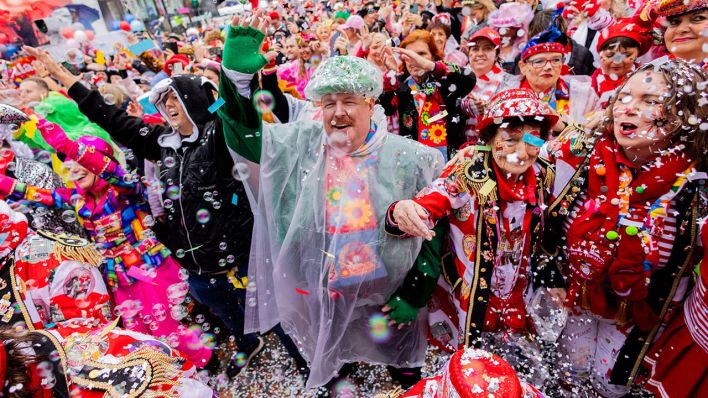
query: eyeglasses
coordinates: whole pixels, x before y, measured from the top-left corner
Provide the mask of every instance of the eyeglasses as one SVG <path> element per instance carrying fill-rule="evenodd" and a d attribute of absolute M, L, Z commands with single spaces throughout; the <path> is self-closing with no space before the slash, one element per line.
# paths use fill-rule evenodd
<path fill-rule="evenodd" d="M 559 57 L 555 57 L 548 59 L 542 59 L 544 58 L 530 60 L 526 62 L 531 65 L 535 69 L 542 69 L 545 65 L 549 63 L 553 67 L 560 67 L 563 63 L 563 58 Z"/>

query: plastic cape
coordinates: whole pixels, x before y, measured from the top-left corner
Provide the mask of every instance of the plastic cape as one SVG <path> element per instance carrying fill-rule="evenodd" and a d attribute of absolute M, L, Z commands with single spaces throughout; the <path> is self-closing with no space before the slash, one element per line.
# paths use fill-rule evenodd
<path fill-rule="evenodd" d="M 379 129 L 369 143 L 367 152 L 336 156 L 326 143 L 326 136 L 321 122 L 303 120 L 288 124 L 264 125 L 261 132 L 262 146 L 258 174 L 257 206 L 253 206 L 255 216 L 254 237 L 251 251 L 245 332 L 266 332 L 279 322 L 297 344 L 311 368 L 308 388 L 326 384 L 344 364 L 359 361 L 405 367 L 422 366 L 426 347 L 425 314 L 421 313 L 414 325 L 400 330 L 389 329 L 380 309 L 402 283 L 420 250 L 421 239 L 400 239 L 384 232 L 384 223 L 388 206 L 396 200 L 411 198 L 438 175 L 444 163 L 439 152 L 408 139 L 387 134 L 384 112 L 376 111 L 373 119 Z M 336 179 L 338 188 L 327 190 L 329 180 Z"/>

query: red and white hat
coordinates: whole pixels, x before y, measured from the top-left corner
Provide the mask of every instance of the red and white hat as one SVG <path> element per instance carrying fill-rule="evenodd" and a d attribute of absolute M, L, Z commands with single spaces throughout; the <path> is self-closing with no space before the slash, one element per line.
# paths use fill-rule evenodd
<path fill-rule="evenodd" d="M 422 380 L 403 395 L 402 398 L 420 398 L 424 397 L 445 398 L 457 397 L 462 398 L 487 398 L 492 396 L 496 397 L 519 398 L 523 397 L 527 390 L 520 381 L 514 370 L 508 363 L 498 356 L 489 352 L 473 348 L 456 351 L 452 356 L 440 375 L 429 379 Z"/>
<path fill-rule="evenodd" d="M 530 121 L 540 122 L 549 130 L 557 123 L 559 116 L 544 102 L 539 99 L 536 93 L 526 88 L 516 88 L 502 91 L 493 97 L 485 109 L 484 113 L 477 127 L 481 131 L 494 125 L 501 125 L 505 119 L 512 118 L 529 118 Z"/>
<path fill-rule="evenodd" d="M 451 16 L 449 13 L 445 12 L 446 13 L 440 13 L 436 15 L 432 18 L 432 21 L 438 22 L 442 24 L 447 26 L 451 26 Z"/>
<path fill-rule="evenodd" d="M 706 8 L 708 8 L 708 0 L 660 0 L 657 5 L 654 6 L 657 14 L 664 17 L 678 15 Z"/>
<path fill-rule="evenodd" d="M 482 38 L 487 39 L 493 43 L 498 48 L 501 44 L 501 35 L 494 29 L 490 27 L 484 27 L 473 34 L 468 41 L 469 45 L 478 39 Z"/>
<path fill-rule="evenodd" d="M 647 52 L 648 52 L 651 47 L 653 39 L 652 38 L 647 27 L 637 18 L 626 18 L 620 20 L 606 28 L 601 32 L 598 39 L 597 48 L 598 52 L 601 49 L 605 42 L 616 37 L 625 37 L 634 40 L 639 45 L 639 57 Z"/>

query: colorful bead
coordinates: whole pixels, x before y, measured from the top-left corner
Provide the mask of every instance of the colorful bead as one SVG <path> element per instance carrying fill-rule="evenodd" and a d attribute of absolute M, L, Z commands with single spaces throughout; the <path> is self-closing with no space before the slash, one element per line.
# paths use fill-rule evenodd
<path fill-rule="evenodd" d="M 616 231 L 608 231 L 606 235 L 607 239 L 610 240 L 614 240 L 618 239 L 619 235 Z"/>
<path fill-rule="evenodd" d="M 639 186 L 635 188 L 635 191 L 640 194 L 642 194 L 645 190 L 645 188 L 643 186 Z"/>
<path fill-rule="evenodd" d="M 600 166 L 596 168 L 595 171 L 598 175 L 603 176 L 606 174 L 606 168 L 604 166 Z"/>
<path fill-rule="evenodd" d="M 630 236 L 634 236 L 638 234 L 639 231 L 637 227 L 635 226 L 628 226 L 626 229 L 626 234 Z"/>

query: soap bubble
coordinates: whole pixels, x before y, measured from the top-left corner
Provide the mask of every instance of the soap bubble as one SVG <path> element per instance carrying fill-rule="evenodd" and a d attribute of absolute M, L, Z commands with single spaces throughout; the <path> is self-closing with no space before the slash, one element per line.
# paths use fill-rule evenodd
<path fill-rule="evenodd" d="M 167 187 L 166 196 L 171 200 L 175 200 L 179 199 L 180 195 L 180 190 L 178 186 L 174 185 Z"/>
<path fill-rule="evenodd" d="M 275 105 L 275 100 L 273 94 L 266 90 L 260 90 L 254 94 L 253 98 L 253 102 L 254 106 L 261 114 L 270 112 L 274 109 Z"/>
<path fill-rule="evenodd" d="M 46 151 L 42 150 L 44 151 L 39 151 L 36 156 L 37 160 L 38 161 L 44 163 L 50 163 L 52 159 L 52 156 L 50 152 Z"/>
<path fill-rule="evenodd" d="M 70 223 L 75 221 L 76 219 L 76 215 L 74 211 L 72 210 L 65 210 L 62 214 L 61 216 L 63 221 L 67 223 Z"/>
<path fill-rule="evenodd" d="M 379 313 L 380 314 L 375 314 L 370 317 L 369 320 L 370 335 L 374 341 L 379 343 L 384 342 L 388 340 L 390 336 L 390 330 L 388 325 L 388 321 L 384 315 Z"/>
<path fill-rule="evenodd" d="M 109 93 L 107 93 L 103 95 L 104 102 L 108 105 L 115 105 L 116 103 L 116 98 L 113 94 Z"/>
<path fill-rule="evenodd" d="M 165 167 L 170 168 L 174 167 L 176 165 L 176 161 L 174 158 L 174 157 L 169 156 L 164 159 L 164 163 Z"/>
<path fill-rule="evenodd" d="M 197 220 L 200 224 L 204 224 L 210 221 L 210 212 L 206 209 L 199 209 L 197 212 L 196 217 L 197 215 Z"/>
<path fill-rule="evenodd" d="M 232 172 L 233 178 L 239 181 L 243 181 L 247 179 L 250 175 L 250 170 L 247 164 L 242 162 L 239 162 L 234 165 Z"/>

